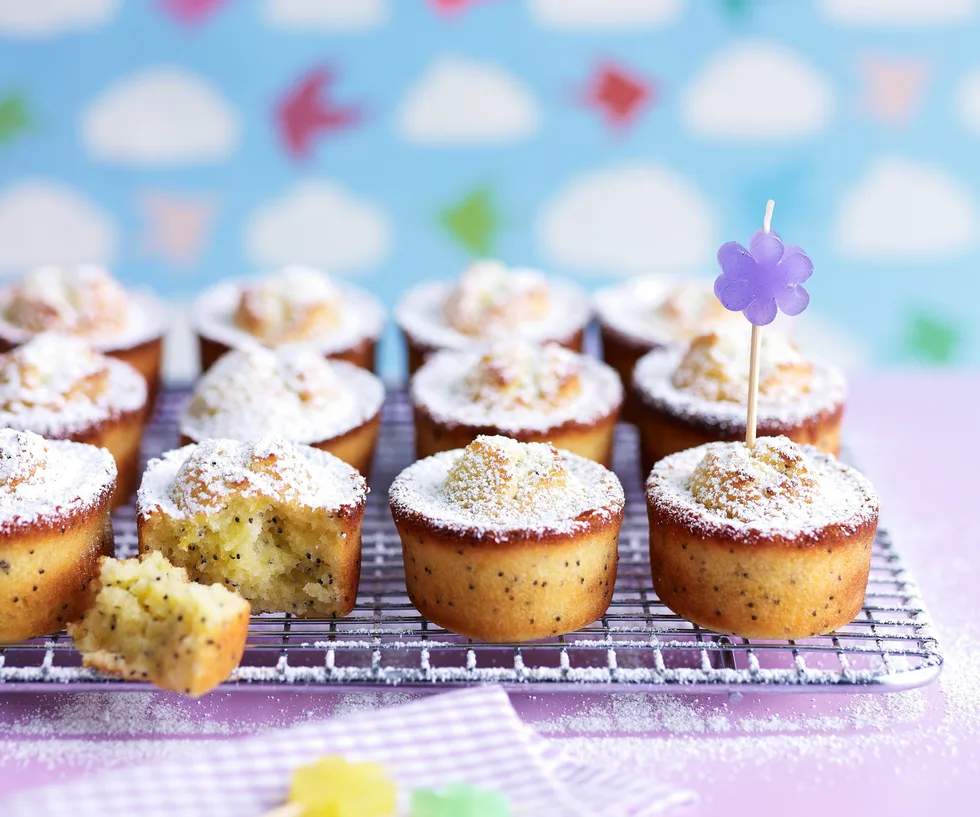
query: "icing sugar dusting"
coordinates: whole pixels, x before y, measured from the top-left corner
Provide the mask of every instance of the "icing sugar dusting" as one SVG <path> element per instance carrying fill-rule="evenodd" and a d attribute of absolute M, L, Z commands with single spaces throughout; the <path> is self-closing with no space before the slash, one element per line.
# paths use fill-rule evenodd
<path fill-rule="evenodd" d="M 429 358 L 411 380 L 411 400 L 438 422 L 463 424 L 478 427 L 491 427 L 504 431 L 544 431 L 569 422 L 590 424 L 617 412 L 622 402 L 622 386 L 614 371 L 604 363 L 552 344 L 542 347 L 525 342 L 494 343 L 487 351 L 442 351 Z"/>
<path fill-rule="evenodd" d="M 467 349 L 487 340 L 511 337 L 539 342 L 552 341 L 565 342 L 585 327 L 591 316 L 591 308 L 586 294 L 572 283 L 557 278 L 547 278 L 548 295 L 546 304 L 539 317 L 532 317 L 512 326 L 490 325 L 488 333 L 478 338 L 455 329 L 447 320 L 444 307 L 454 291 L 453 283 L 444 282 L 429 282 L 421 284 L 407 293 L 396 307 L 395 314 L 398 324 L 411 339 L 420 344 L 433 348 Z"/>
<path fill-rule="evenodd" d="M 337 297 L 342 307 L 336 315 L 336 320 L 322 324 L 322 331 L 304 338 L 303 343 L 326 354 L 346 350 L 367 339 L 376 340 L 383 330 L 385 314 L 380 302 L 367 292 L 343 282 L 332 282 L 338 293 Z M 241 279 L 218 283 L 204 292 L 195 303 L 193 314 L 194 329 L 199 335 L 233 348 L 248 348 L 255 345 L 260 339 L 236 324 L 236 316 L 243 289 L 258 285 L 263 279 Z M 294 299 L 297 304 L 305 303 L 301 293 Z M 318 297 L 314 291 L 307 297 Z M 269 340 L 268 345 L 277 345 Z"/>
<path fill-rule="evenodd" d="M 749 335 L 746 331 L 744 347 L 737 343 L 717 344 L 712 351 L 696 355 L 688 372 L 681 368 L 688 350 L 681 348 L 655 349 L 642 357 L 637 364 L 632 382 L 640 401 L 676 416 L 713 424 L 723 430 L 732 432 L 745 428 L 749 364 Z M 843 404 L 845 397 L 844 377 L 837 368 L 813 356 L 798 359 L 795 352 L 787 352 L 785 343 L 775 339 L 775 333 L 764 333 L 760 380 L 769 379 L 770 385 L 764 389 L 760 386 L 758 409 L 758 423 L 779 429 L 789 428 L 821 414 L 836 410 Z M 771 351 L 780 349 L 774 366 L 767 357 L 767 348 Z M 766 337 L 774 336 L 767 344 Z"/>
<path fill-rule="evenodd" d="M 104 449 L 68 441 L 46 440 L 34 433 L 4 428 L 0 430 L 0 528 L 31 524 L 42 519 L 50 519 L 92 507 L 114 489 L 117 471 L 113 457 Z"/>
<path fill-rule="evenodd" d="M 98 424 L 144 407 L 147 396 L 145 381 L 140 374 L 126 363 L 101 355 L 70 336 L 45 333 L 0 356 L 0 425 L 33 431 L 47 436 L 64 437 L 85 431 Z"/>
<path fill-rule="evenodd" d="M 502 437 L 479 437 L 465 449 L 443 452 L 417 462 L 400 473 L 393 483 L 389 493 L 392 509 L 396 514 L 421 516 L 431 523 L 456 532 L 475 532 L 479 534 L 505 534 L 514 530 L 536 533 L 572 533 L 586 528 L 590 517 L 612 517 L 621 514 L 625 503 L 622 486 L 614 474 L 597 463 L 542 443 L 522 443 Z"/>
<path fill-rule="evenodd" d="M 262 496 L 274 501 L 287 501 L 318 509 L 337 509 L 362 503 L 367 493 L 366 482 L 357 471 L 329 453 L 269 436 L 245 442 L 230 440 L 210 440 L 164 453 L 161 458 L 150 460 L 138 493 L 137 512 L 144 517 L 154 512 L 161 512 L 172 518 L 185 518 L 221 510 L 230 496 Z"/>
<path fill-rule="evenodd" d="M 384 387 L 381 381 L 368 371 L 345 362 L 327 360 L 317 351 L 304 346 L 284 346 L 274 351 L 256 347 L 246 350 L 234 350 L 221 357 L 199 381 L 190 402 L 182 414 L 179 427 L 181 434 L 198 441 L 211 438 L 249 439 L 275 429 L 294 442 L 311 444 L 331 439 L 365 423 L 379 412 L 384 399 Z"/>
<path fill-rule="evenodd" d="M 480 436 L 466 448 L 450 469 L 443 490 L 446 503 L 479 517 L 487 517 L 494 521 L 509 522 L 555 512 L 560 504 L 571 508 L 584 507 L 586 496 L 584 484 L 566 469 L 557 450 L 548 443 L 521 443 L 508 438 Z"/>
<path fill-rule="evenodd" d="M 235 325 L 271 345 L 315 339 L 338 328 L 343 297 L 340 289 L 329 275 L 310 267 L 285 267 L 278 272 L 243 287 L 234 316 Z"/>
<path fill-rule="evenodd" d="M 808 471 L 801 450 L 785 437 L 761 438 L 753 448 L 742 445 L 719 445 L 710 447 L 691 475 L 689 486 L 693 497 L 699 504 L 726 517 L 747 522 L 758 519 L 787 517 L 806 512 L 818 498 L 831 503 L 843 504 L 847 499 L 839 496 L 841 486 L 829 481 L 821 485 Z"/>
<path fill-rule="evenodd" d="M 651 275 L 636 278 L 615 286 L 599 289 L 594 296 L 595 309 L 601 324 L 637 343 L 662 346 L 692 337 L 706 327 L 717 328 L 723 325 L 745 327 L 744 318 L 739 314 L 726 311 L 714 294 L 712 278 L 680 279 L 667 276 Z"/>
<path fill-rule="evenodd" d="M 85 335 L 105 330 L 118 331 L 124 326 L 127 296 L 121 285 L 112 278 L 104 268 L 89 263 L 75 266 L 48 265 L 36 268 L 27 273 L 13 286 L 11 299 L 6 315 L 11 323 L 30 332 L 59 331 Z"/>
<path fill-rule="evenodd" d="M 164 333 L 166 322 L 165 311 L 157 298 L 148 292 L 127 291 L 101 267 L 85 264 L 72 267 L 47 266 L 36 269 L 0 290 L 0 335 L 18 345 L 43 332 L 60 331 L 84 339 L 89 346 L 100 351 L 128 349 L 160 336 Z"/>
<path fill-rule="evenodd" d="M 810 446 L 799 445 L 783 437 L 758 439 L 755 450 L 749 451 L 743 442 L 711 443 L 668 456 L 655 465 L 646 483 L 647 500 L 710 535 L 717 534 L 736 538 L 767 533 L 793 539 L 817 532 L 829 525 L 856 527 L 878 517 L 878 498 L 870 482 L 855 470 Z"/>
<path fill-rule="evenodd" d="M 530 724 L 549 738 L 550 750 L 566 760 L 602 767 L 614 766 L 643 772 L 656 768 L 659 778 L 697 790 L 701 801 L 698 813 L 712 814 L 726 811 L 734 791 L 751 800 L 751 793 L 766 783 L 798 795 L 812 791 L 815 811 L 832 809 L 857 778 L 874 771 L 874 783 L 882 786 L 887 774 L 921 774 L 925 758 L 939 755 L 954 760 L 964 750 L 945 741 L 929 723 L 927 693 L 912 691 L 885 695 L 805 696 L 768 697 L 740 703 L 731 702 L 724 696 L 616 695 L 586 706 L 558 708 L 561 714 Z"/>
<path fill-rule="evenodd" d="M 750 334 L 742 326 L 739 331 L 725 330 L 703 334 L 692 339 L 671 378 L 674 386 L 710 401 L 747 402 L 749 384 Z M 787 401 L 809 392 L 813 367 L 787 339 L 777 332 L 767 332 L 762 335 L 760 347 L 759 396 L 773 402 Z"/>
<path fill-rule="evenodd" d="M 447 299 L 444 308 L 444 315 L 448 324 L 464 334 L 482 337 L 498 334 L 527 322 L 539 321 L 548 311 L 548 282 L 544 275 L 534 270 L 524 269 L 509 269 L 498 260 L 475 261 L 463 272 L 456 286 Z"/>

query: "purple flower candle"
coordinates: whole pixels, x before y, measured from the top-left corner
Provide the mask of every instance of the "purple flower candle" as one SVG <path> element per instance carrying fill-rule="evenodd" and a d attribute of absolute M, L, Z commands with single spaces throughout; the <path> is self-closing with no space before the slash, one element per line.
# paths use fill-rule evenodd
<path fill-rule="evenodd" d="M 813 263 L 800 247 L 793 245 L 785 246 L 778 234 L 769 230 L 774 203 L 771 199 L 767 204 L 764 226 L 753 234 L 748 249 L 736 242 L 725 243 L 719 250 L 717 256 L 722 272 L 715 281 L 714 292 L 727 310 L 741 311 L 754 326 L 768 325 L 775 319 L 778 309 L 791 316 L 801 314 L 809 304 L 809 295 L 802 285 L 813 273 Z"/>
<path fill-rule="evenodd" d="M 768 200 L 763 228 L 753 234 L 748 249 L 735 242 L 728 242 L 719 249 L 717 256 L 722 272 L 715 281 L 714 292 L 725 308 L 732 311 L 741 311 L 752 325 L 749 389 L 746 434 L 746 444 L 750 447 L 755 445 L 759 366 L 760 327 L 771 323 L 779 311 L 792 316 L 802 313 L 809 304 L 809 295 L 802 285 L 813 273 L 813 263 L 800 247 L 793 245 L 785 246 L 778 234 L 769 230 L 775 201 Z"/>

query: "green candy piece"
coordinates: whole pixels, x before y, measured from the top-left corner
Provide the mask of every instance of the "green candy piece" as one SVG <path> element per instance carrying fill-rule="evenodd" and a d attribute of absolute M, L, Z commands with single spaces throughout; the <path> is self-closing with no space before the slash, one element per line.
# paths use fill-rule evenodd
<path fill-rule="evenodd" d="M 411 817 L 510 817 L 511 812 L 507 797 L 499 792 L 482 790 L 467 784 L 452 784 L 439 791 L 419 789 L 413 791 L 411 795 Z"/>

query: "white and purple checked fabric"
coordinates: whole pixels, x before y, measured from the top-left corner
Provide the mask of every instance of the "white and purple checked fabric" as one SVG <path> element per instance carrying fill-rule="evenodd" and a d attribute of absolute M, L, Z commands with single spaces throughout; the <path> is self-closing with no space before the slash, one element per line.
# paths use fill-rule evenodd
<path fill-rule="evenodd" d="M 242 740 L 203 745 L 199 756 L 131 769 L 117 769 L 36 790 L 18 793 L 0 801 L 0 813 L 6 817 L 35 817 L 40 814 L 68 814 L 85 817 L 258 817 L 283 802 L 292 770 L 325 754 L 341 754 L 352 760 L 369 760 L 384 764 L 395 778 L 402 796 L 417 787 L 437 788 L 458 780 L 507 793 L 512 803 L 512 817 L 651 817 L 693 798 L 689 793 L 649 781 L 647 774 L 633 770 L 588 769 L 563 759 L 559 751 L 521 722 L 501 687 L 480 687 L 424 699 L 393 708 L 295 727 Z"/>

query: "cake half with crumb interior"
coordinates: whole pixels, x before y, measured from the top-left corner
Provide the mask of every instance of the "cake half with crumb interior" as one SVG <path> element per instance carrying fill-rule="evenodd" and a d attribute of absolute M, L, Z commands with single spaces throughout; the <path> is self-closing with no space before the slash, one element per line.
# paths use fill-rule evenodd
<path fill-rule="evenodd" d="M 68 632 L 82 656 L 84 666 L 127 679 L 148 681 L 163 689 L 175 691 L 196 698 L 209 691 L 228 677 L 241 661 L 248 630 L 250 608 L 245 599 L 219 585 L 206 586 L 189 581 L 186 570 L 172 565 L 158 552 L 138 558 L 122 560 L 103 557 L 94 587 L 94 600 L 80 620 L 69 625 Z"/>
<path fill-rule="evenodd" d="M 438 452 L 464 447 L 481 435 L 501 435 L 526 442 L 550 442 L 556 447 L 608 465 L 612 455 L 614 432 L 624 392 L 614 370 L 599 361 L 552 343 L 543 346 L 520 340 L 494 344 L 484 350 L 461 351 L 447 350 L 434 354 L 414 375 L 409 386 L 415 421 L 417 458 L 422 458 Z"/>
<path fill-rule="evenodd" d="M 671 610 L 708 629 L 758 639 L 796 639 L 831 632 L 852 621 L 861 609 L 865 595 L 878 516 L 878 497 L 867 479 L 832 456 L 783 437 L 759 438 L 752 449 L 741 442 L 713 443 L 672 455 L 658 462 L 645 483 L 650 526 L 650 552 L 653 583 L 658 596 Z"/>
<path fill-rule="evenodd" d="M 137 515 L 140 552 L 158 551 L 200 583 L 225 585 L 247 599 L 255 612 L 287 612 L 301 617 L 336 618 L 348 614 L 355 604 L 360 572 L 361 530 L 367 491 L 365 480 L 356 470 L 327 452 L 275 438 L 260 438 L 249 441 L 212 440 L 165 453 L 162 458 L 150 461 L 138 494 Z"/>
<path fill-rule="evenodd" d="M 104 449 L 68 441 L 48 440 L 29 432 L 0 428 L 0 643 L 16 642 L 60 630 L 89 604 L 91 580 L 97 575 L 99 557 L 113 553 L 114 542 L 110 506 L 116 479 L 116 467 L 111 455 Z"/>
<path fill-rule="evenodd" d="M 624 507 L 623 488 L 615 475 L 600 464 L 542 443 L 524 443 L 498 436 L 480 436 L 464 449 L 439 453 L 409 466 L 395 480 L 390 489 L 390 508 L 402 542 L 409 599 L 423 615 L 437 624 L 465 636 L 496 642 L 520 642 L 562 634 L 581 628 L 602 616 L 612 599 L 618 562 L 618 539 Z"/>

